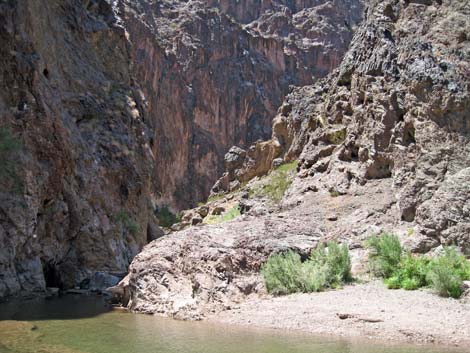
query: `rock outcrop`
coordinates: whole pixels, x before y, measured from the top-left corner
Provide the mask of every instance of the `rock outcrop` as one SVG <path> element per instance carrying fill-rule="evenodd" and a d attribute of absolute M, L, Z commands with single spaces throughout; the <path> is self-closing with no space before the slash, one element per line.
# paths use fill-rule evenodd
<path fill-rule="evenodd" d="M 0 298 L 18 293 L 42 291 L 47 287 L 73 288 L 96 271 L 124 271 L 132 259 L 148 241 L 148 229 L 156 228 L 150 208 L 151 172 L 154 162 L 149 145 L 149 140 L 138 103 L 139 89 L 133 82 L 129 66 L 130 56 L 124 29 L 106 1 L 25 0 L 21 1 L 3 1 L 0 6 L 0 194 Z"/>
<path fill-rule="evenodd" d="M 205 313 L 229 307 L 249 294 L 263 292 L 263 288 L 256 283 L 258 266 L 271 252 L 290 247 L 294 249 L 305 243 L 302 235 L 313 232 L 311 247 L 318 241 L 335 238 L 348 244 L 353 253 L 355 269 L 360 269 L 363 255 L 362 242 L 367 236 L 386 230 L 396 232 L 413 251 L 424 252 L 443 244 L 456 244 L 468 253 L 470 137 L 469 131 L 470 91 L 470 42 L 466 34 L 470 32 L 470 7 L 467 1 L 437 0 L 433 1 L 371 0 L 367 8 L 365 20 L 356 33 L 350 49 L 338 69 L 321 82 L 294 90 L 287 98 L 274 121 L 272 139 L 258 143 L 246 149 L 232 148 L 226 156 L 227 173 L 215 186 L 215 192 L 234 190 L 255 175 L 266 174 L 281 158 L 285 161 L 299 160 L 298 172 L 280 205 L 284 210 L 279 213 L 252 215 L 248 214 L 221 226 L 197 226 L 150 243 L 131 265 L 129 275 L 119 286 L 130 309 L 188 318 L 198 318 Z M 240 284 L 243 278 L 250 278 L 250 291 Z M 243 250 L 238 244 L 243 244 L 251 252 L 241 261 Z M 268 248 L 263 245 L 267 242 L 277 244 Z M 265 222 L 273 227 L 259 227 Z"/>
<path fill-rule="evenodd" d="M 155 1 L 141 0 L 137 1 L 121 0 L 119 4 L 120 12 L 132 44 L 133 67 L 145 96 L 145 120 L 152 130 L 151 148 L 155 158 L 156 167 L 153 176 L 160 205 L 169 206 L 176 210 L 191 207 L 208 196 L 211 187 L 224 170 L 224 153 L 233 145 L 247 146 L 257 140 L 269 138 L 271 131 L 271 122 L 290 85 L 305 85 L 313 82 L 314 78 L 324 77 L 339 64 L 350 43 L 354 28 L 362 17 L 362 4 L 360 0 L 336 1 L 317 0 L 299 1 L 191 1 L 173 0 Z"/>
<path fill-rule="evenodd" d="M 164 314 L 181 319 L 200 319 L 212 311 L 230 308 L 246 296 L 263 290 L 264 285 L 257 274 L 270 253 L 293 248 L 307 256 L 321 237 L 314 223 L 305 219 L 297 219 L 290 217 L 267 216 L 263 218 L 248 216 L 241 220 L 218 225 L 198 226 L 163 237 L 158 243 L 151 243 L 136 257 L 129 269 L 130 273 L 119 286 L 111 290 L 121 295 L 132 310 L 139 312 Z"/>

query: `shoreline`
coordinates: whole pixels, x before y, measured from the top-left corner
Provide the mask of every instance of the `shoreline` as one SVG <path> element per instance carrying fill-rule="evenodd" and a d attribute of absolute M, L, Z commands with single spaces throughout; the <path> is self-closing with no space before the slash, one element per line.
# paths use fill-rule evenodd
<path fill-rule="evenodd" d="M 224 311 L 212 315 L 203 321 L 253 328 L 281 330 L 317 336 L 392 344 L 409 344 L 434 347 L 443 346 L 457 351 L 462 348 L 470 349 L 470 300 L 465 301 L 439 297 L 427 290 L 408 291 L 402 290 L 388 290 L 379 280 L 364 284 L 347 285 L 342 289 L 309 294 L 294 294 L 278 297 L 253 297 L 233 309 Z"/>

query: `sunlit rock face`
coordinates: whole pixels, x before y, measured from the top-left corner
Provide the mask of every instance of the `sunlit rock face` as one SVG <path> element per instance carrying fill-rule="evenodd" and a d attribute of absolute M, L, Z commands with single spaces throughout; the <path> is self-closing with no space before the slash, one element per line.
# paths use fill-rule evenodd
<path fill-rule="evenodd" d="M 187 207 L 207 197 L 211 187 L 223 169 L 223 157 L 231 145 L 248 145 L 256 140 L 269 138 L 271 131 L 271 122 L 290 85 L 306 85 L 327 74 L 338 65 L 349 45 L 355 27 L 362 17 L 361 1 L 181 1 L 173 0 L 157 1 L 120 1 L 119 10 L 129 35 L 135 76 L 145 95 L 145 119 L 153 134 L 151 146 L 156 166 L 153 176 L 159 204 L 180 208 Z"/>

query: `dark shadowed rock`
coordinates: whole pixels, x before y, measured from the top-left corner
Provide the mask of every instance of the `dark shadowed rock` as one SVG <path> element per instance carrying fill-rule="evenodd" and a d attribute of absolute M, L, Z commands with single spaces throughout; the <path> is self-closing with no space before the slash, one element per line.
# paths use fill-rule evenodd
<path fill-rule="evenodd" d="M 128 43 L 119 19 L 106 1 L 85 2 L 64 0 L 42 1 L 27 0 L 0 2 L 0 124 L 2 143 L 16 139 L 22 144 L 18 151 L 1 152 L 0 201 L 0 297 L 21 293 L 44 291 L 46 287 L 73 288 L 97 270 L 124 271 L 132 259 L 147 242 L 147 225 L 152 221 L 150 186 L 153 157 L 148 145 L 150 140 L 138 102 L 139 90 L 130 73 Z"/>

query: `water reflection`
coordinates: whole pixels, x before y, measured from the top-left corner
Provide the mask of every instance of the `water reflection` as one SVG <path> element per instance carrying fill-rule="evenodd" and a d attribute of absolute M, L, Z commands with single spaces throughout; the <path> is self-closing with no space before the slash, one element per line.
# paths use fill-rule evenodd
<path fill-rule="evenodd" d="M 32 321 L 49 320 L 72 320 L 96 316 L 111 311 L 112 307 L 107 304 L 103 297 L 96 296 L 74 295 L 67 295 L 58 297 L 53 299 L 37 298 L 29 300 L 14 300 L 0 304 L 0 320 Z"/>
<path fill-rule="evenodd" d="M 395 346 L 354 342 L 323 337 L 317 338 L 307 335 L 268 330 L 251 329 L 200 322 L 185 322 L 145 315 L 136 315 L 110 309 L 101 298 L 77 296 L 69 296 L 47 301 L 34 300 L 23 303 L 11 303 L 0 305 L 0 333 L 0 353 L 159 353 L 432 353 L 448 353 L 449 349 L 406 346 Z"/>

